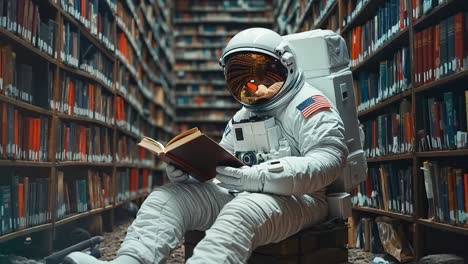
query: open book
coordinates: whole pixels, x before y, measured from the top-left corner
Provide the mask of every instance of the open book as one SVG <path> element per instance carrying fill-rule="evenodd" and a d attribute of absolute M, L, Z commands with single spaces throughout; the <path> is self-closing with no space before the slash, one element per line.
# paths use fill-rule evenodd
<path fill-rule="evenodd" d="M 216 175 L 216 166 L 223 166 L 240 167 L 244 165 L 242 162 L 217 143 L 202 133 L 195 127 L 178 135 L 169 141 L 166 146 L 155 140 L 145 136 L 138 145 L 149 150 L 157 155 L 161 159 L 176 166 L 185 171 L 200 181 L 205 181 L 213 179 Z"/>

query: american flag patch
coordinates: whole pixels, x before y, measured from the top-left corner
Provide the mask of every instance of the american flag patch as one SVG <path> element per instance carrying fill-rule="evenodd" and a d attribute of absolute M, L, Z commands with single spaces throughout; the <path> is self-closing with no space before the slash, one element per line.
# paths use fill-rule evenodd
<path fill-rule="evenodd" d="M 327 109 L 331 108 L 331 106 L 327 98 L 323 96 L 319 95 L 313 95 L 305 100 L 297 106 L 297 109 L 300 110 L 305 119 L 306 118 L 307 118 L 311 115 L 317 111 L 321 109 Z"/>

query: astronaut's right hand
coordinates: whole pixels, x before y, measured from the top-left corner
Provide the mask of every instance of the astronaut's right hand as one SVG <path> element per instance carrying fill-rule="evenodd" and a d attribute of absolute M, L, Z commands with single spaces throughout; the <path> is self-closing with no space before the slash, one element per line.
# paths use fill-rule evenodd
<path fill-rule="evenodd" d="M 190 177 L 189 178 L 189 174 L 181 170 L 170 164 L 167 164 L 166 168 L 166 172 L 170 182 L 175 183 L 182 183 L 188 181 Z"/>

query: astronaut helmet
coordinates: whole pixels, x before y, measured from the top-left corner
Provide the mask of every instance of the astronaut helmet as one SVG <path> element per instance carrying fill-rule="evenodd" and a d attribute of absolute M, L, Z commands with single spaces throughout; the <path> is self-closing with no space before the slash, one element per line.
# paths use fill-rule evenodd
<path fill-rule="evenodd" d="M 290 100 L 298 91 L 303 82 L 302 74 L 297 67 L 296 60 L 293 52 L 289 47 L 287 42 L 278 34 L 270 29 L 262 28 L 252 28 L 241 31 L 230 40 L 225 49 L 219 62 L 224 71 L 227 88 L 234 98 L 248 109 L 254 112 L 258 112 L 269 111 Z"/>

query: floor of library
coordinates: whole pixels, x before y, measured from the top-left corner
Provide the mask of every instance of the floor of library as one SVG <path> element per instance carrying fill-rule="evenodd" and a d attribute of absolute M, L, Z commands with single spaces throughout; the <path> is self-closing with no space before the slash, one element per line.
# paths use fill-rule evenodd
<path fill-rule="evenodd" d="M 118 224 L 112 233 L 104 233 L 104 242 L 101 244 L 102 260 L 111 260 L 115 258 L 115 255 L 120 246 L 121 243 L 125 237 L 126 231 L 132 220 L 128 219 L 123 222 Z M 349 249 L 348 263 L 357 264 L 369 264 L 376 255 L 364 251 L 360 249 Z M 171 255 L 167 260 L 166 264 L 184 264 L 184 248 L 181 244 Z"/>

